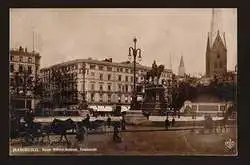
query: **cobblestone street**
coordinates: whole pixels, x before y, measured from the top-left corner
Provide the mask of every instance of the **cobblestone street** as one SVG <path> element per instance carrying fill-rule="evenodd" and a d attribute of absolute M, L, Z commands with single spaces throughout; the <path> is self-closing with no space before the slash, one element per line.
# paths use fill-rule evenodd
<path fill-rule="evenodd" d="M 35 148 L 40 151 L 26 152 L 11 152 L 15 148 L 21 147 L 20 142 L 12 143 L 10 147 L 10 151 L 11 155 L 30 155 L 53 155 L 57 154 L 64 155 L 98 155 L 102 154 L 107 155 L 118 155 L 123 154 L 128 155 L 132 154 L 147 155 L 236 155 L 237 153 L 236 147 L 231 149 L 227 149 L 224 142 L 230 139 L 235 142 L 237 141 L 236 133 L 236 129 L 232 128 L 228 129 L 228 132 L 221 133 L 201 134 L 196 133 L 189 130 L 168 131 L 160 130 L 157 131 L 156 128 L 149 127 L 145 128 L 133 126 L 129 126 L 126 130 L 134 130 L 133 132 L 121 132 L 122 142 L 120 143 L 114 143 L 112 140 L 113 133 L 95 134 L 91 134 L 85 137 L 85 141 L 80 143 L 75 141 L 75 135 L 69 135 L 67 136 L 71 143 L 70 145 L 63 143 L 59 144 L 54 141 L 59 141 L 59 136 L 51 136 L 50 138 L 53 142 L 50 144 L 46 144 L 46 137 L 44 144 L 40 144 L 29 146 L 22 146 L 22 148 Z M 56 149 L 61 148 L 65 148 L 64 152 L 62 151 L 50 151 L 47 149 L 52 149 Z M 135 130 L 141 130 L 145 130 L 145 131 L 135 132 Z M 150 129 L 155 131 L 146 131 Z"/>

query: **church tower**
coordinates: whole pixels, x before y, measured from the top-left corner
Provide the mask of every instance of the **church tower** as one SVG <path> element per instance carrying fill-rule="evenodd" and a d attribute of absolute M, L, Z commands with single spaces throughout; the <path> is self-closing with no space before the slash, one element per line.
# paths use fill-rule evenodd
<path fill-rule="evenodd" d="M 185 70 L 183 57 L 182 55 L 181 58 L 180 63 L 178 69 L 178 74 L 180 77 L 184 77 L 185 75 Z"/>
<path fill-rule="evenodd" d="M 225 32 L 222 31 L 222 26 L 221 13 L 220 9 L 212 9 L 212 13 L 211 30 L 208 34 L 207 46 L 206 51 L 206 76 L 209 77 L 213 77 L 217 75 L 220 75 L 227 72 L 227 50 L 225 36 Z"/>

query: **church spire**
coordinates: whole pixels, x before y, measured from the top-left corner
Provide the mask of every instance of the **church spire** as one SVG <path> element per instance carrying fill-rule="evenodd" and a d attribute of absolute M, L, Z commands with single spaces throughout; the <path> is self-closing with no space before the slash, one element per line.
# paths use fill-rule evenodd
<path fill-rule="evenodd" d="M 208 32 L 207 47 L 206 51 L 209 51 L 210 49 L 210 35 L 209 37 L 210 33 Z"/>
<path fill-rule="evenodd" d="M 185 73 L 185 69 L 184 64 L 183 55 L 182 55 L 180 60 L 179 69 L 179 76 L 184 77 Z"/>
<path fill-rule="evenodd" d="M 214 43 L 217 36 L 219 35 L 222 40 L 222 41 L 225 47 L 225 41 L 222 24 L 222 13 L 221 9 L 215 8 L 217 9 L 213 8 L 212 11 L 211 27 L 209 35 L 210 48 L 212 47 Z"/>
<path fill-rule="evenodd" d="M 183 55 L 182 57 L 181 55 L 180 65 L 178 66 L 183 67 L 184 67 Z"/>

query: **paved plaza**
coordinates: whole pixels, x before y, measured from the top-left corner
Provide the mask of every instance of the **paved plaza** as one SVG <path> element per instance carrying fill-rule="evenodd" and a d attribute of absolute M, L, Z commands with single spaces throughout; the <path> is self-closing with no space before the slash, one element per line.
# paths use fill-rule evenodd
<path fill-rule="evenodd" d="M 237 146 L 235 146 L 230 149 L 226 147 L 225 142 L 230 141 L 237 142 L 237 136 L 236 127 L 228 128 L 226 132 L 218 133 L 199 133 L 179 128 L 171 128 L 167 131 L 162 128 L 134 126 L 127 126 L 127 131 L 120 134 L 122 141 L 121 143 L 116 143 L 112 141 L 113 133 L 92 134 L 85 136 L 84 142 L 76 142 L 75 135 L 69 135 L 67 136 L 71 143 L 70 145 L 63 143 L 58 144 L 59 136 L 50 136 L 51 141 L 50 145 L 44 138 L 44 143 L 37 144 L 30 146 L 21 145 L 20 140 L 15 140 L 10 143 L 10 154 L 13 155 L 135 155 L 133 154 L 140 155 L 237 155 Z M 29 148 L 35 151 L 17 151 L 20 148 Z M 107 133 L 108 132 L 113 130 L 110 128 L 106 128 Z"/>

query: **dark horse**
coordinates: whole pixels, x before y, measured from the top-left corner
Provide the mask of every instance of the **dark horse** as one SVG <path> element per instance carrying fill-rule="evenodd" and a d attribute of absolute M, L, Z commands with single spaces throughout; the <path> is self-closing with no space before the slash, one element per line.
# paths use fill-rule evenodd
<path fill-rule="evenodd" d="M 61 142 L 63 137 L 65 137 L 65 138 L 67 142 L 68 144 L 69 142 L 66 135 L 67 135 L 67 131 L 70 130 L 75 130 L 76 128 L 76 124 L 72 119 L 68 119 L 64 121 L 63 120 L 55 119 L 54 119 L 50 126 L 49 130 L 47 130 L 47 132 L 51 132 L 52 133 L 61 135 L 59 142 Z"/>
<path fill-rule="evenodd" d="M 99 128 L 105 124 L 105 121 L 101 120 L 90 121 L 87 117 L 86 119 L 82 120 L 81 124 L 87 128 L 87 130 L 95 130 Z"/>

